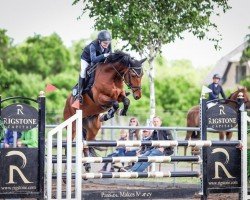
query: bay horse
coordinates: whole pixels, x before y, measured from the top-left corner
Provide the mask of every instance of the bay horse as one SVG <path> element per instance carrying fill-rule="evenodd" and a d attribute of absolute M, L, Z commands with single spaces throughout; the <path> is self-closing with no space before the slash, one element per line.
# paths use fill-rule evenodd
<path fill-rule="evenodd" d="M 200 125 L 200 106 L 198 105 L 196 105 L 189 110 L 187 114 L 187 127 L 199 127 Z M 250 106 L 249 97 L 246 86 L 242 88 L 238 88 L 238 90 L 234 92 L 230 95 L 228 99 L 230 100 L 237 101 L 237 98 L 240 92 L 241 94 L 242 92 L 243 96 L 245 105 L 246 103 L 246 108 L 250 108 Z M 196 139 L 200 139 L 200 132 L 198 131 L 187 131 L 185 140 Z M 224 131 L 225 132 L 219 132 L 219 140 L 224 140 L 226 135 L 226 140 L 231 140 L 232 136 L 232 132 L 228 132 Z M 236 108 L 236 104 L 235 104 L 230 101 L 226 101 L 227 104 L 232 104 L 230 105 Z M 194 153 L 199 153 L 197 149 L 193 147 L 192 152 L 194 151 Z M 185 147 L 184 150 L 184 155 L 186 155 L 187 151 L 187 147 Z"/>
<path fill-rule="evenodd" d="M 143 71 L 142 64 L 146 59 L 146 58 L 138 61 L 127 54 L 121 51 L 117 51 L 108 56 L 104 63 L 98 63 L 95 69 L 95 74 L 94 83 L 90 91 L 82 95 L 83 100 L 83 104 L 81 104 L 79 109 L 82 110 L 83 116 L 83 131 L 86 140 L 95 140 L 97 134 L 101 126 L 101 122 L 105 121 L 113 117 L 116 112 L 122 116 L 126 116 L 127 111 L 129 107 L 130 101 L 126 96 L 126 93 L 124 87 L 124 82 L 132 92 L 135 100 L 140 99 L 142 94 L 141 85 L 141 80 L 143 75 Z M 72 105 L 74 102 L 74 98 L 71 93 L 67 98 L 64 110 L 64 120 L 68 119 L 76 113 L 76 109 Z M 75 124 L 73 124 L 72 129 L 72 138 L 75 139 L 76 129 Z M 86 148 L 84 148 L 84 156 L 89 156 L 89 150 Z M 123 103 L 123 108 L 118 110 L 120 101 Z M 85 166 L 86 171 L 89 171 L 90 165 Z M 100 115 L 100 114 L 105 112 L 108 111 L 106 114 Z"/>

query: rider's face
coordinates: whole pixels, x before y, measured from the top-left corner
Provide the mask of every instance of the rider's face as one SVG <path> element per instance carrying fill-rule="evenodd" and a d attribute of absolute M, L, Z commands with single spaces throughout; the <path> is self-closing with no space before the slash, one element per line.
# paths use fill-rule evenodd
<path fill-rule="evenodd" d="M 108 48 L 108 47 L 110 43 L 110 41 L 103 41 L 102 40 L 101 45 L 104 49 Z"/>
<path fill-rule="evenodd" d="M 218 78 L 213 78 L 213 82 L 217 84 L 219 83 L 220 79 Z"/>

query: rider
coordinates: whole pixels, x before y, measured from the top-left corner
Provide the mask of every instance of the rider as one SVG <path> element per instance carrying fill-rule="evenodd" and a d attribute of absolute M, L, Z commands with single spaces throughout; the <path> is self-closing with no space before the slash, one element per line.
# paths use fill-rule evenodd
<path fill-rule="evenodd" d="M 219 99 L 219 95 L 220 93 L 225 100 L 226 98 L 226 97 L 223 90 L 221 84 L 220 86 L 219 82 L 221 78 L 219 74 L 214 74 L 213 79 L 213 83 L 208 86 L 208 87 L 213 91 L 209 93 L 209 100 Z"/>
<path fill-rule="evenodd" d="M 89 65 L 93 66 L 99 62 L 103 62 L 106 58 L 112 52 L 111 47 L 111 39 L 112 41 L 111 35 L 108 30 L 103 30 L 98 33 L 98 35 L 97 39 L 93 41 L 83 49 L 83 51 L 81 55 L 81 69 L 79 77 L 78 86 L 78 96 L 77 96 L 81 104 L 82 102 L 82 97 L 81 95 L 83 90 L 86 86 L 86 69 Z"/>

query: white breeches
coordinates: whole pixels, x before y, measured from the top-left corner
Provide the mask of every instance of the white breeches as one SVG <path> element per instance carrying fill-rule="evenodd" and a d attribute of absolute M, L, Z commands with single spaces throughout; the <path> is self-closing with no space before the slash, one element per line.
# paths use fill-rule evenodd
<path fill-rule="evenodd" d="M 86 70 L 89 65 L 85 60 L 81 59 L 81 69 L 80 74 L 81 78 L 85 78 L 86 76 Z"/>

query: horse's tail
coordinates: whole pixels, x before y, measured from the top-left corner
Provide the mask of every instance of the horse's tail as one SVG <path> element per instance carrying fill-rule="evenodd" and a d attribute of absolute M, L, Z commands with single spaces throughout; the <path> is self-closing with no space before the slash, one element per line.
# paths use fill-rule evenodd
<path fill-rule="evenodd" d="M 71 94 L 67 97 L 66 102 L 64 108 L 63 114 L 64 118 L 64 120 L 66 120 L 72 116 L 76 113 L 76 109 L 75 109 L 71 106 L 73 101 L 73 97 Z"/>
<path fill-rule="evenodd" d="M 64 120 L 66 120 L 72 116 L 76 113 L 76 110 L 71 106 L 73 101 L 73 96 L 70 94 L 67 98 L 64 108 L 63 114 Z M 72 141 L 75 137 L 76 131 L 76 124 L 75 120 L 72 124 Z"/>

